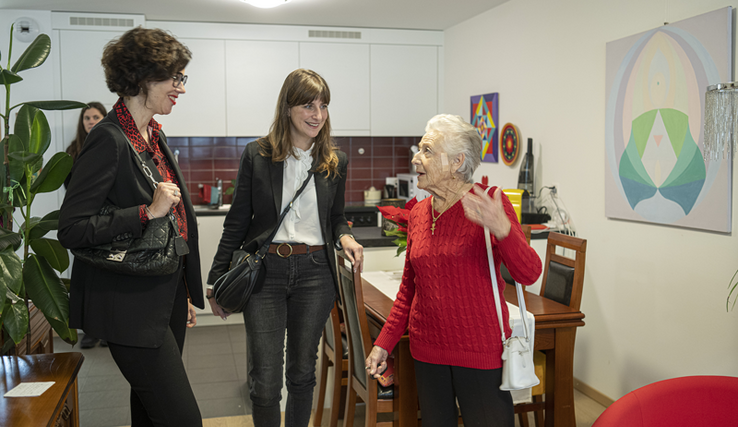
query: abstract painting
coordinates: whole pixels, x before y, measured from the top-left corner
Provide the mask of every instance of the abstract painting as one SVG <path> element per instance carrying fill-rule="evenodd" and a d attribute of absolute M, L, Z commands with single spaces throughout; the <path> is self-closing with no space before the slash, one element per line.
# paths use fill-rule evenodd
<path fill-rule="evenodd" d="M 605 207 L 606 217 L 725 232 L 731 232 L 732 162 L 725 160 L 707 161 L 703 158 L 705 94 L 708 85 L 730 81 L 732 76 L 731 7 L 711 12 L 608 43 L 606 49 L 606 118 Z"/>
<path fill-rule="evenodd" d="M 498 163 L 498 128 L 497 124 L 499 115 L 498 106 L 498 93 L 491 93 L 471 97 L 471 124 L 476 127 L 482 139 L 482 144 L 481 161 L 486 162 Z"/>

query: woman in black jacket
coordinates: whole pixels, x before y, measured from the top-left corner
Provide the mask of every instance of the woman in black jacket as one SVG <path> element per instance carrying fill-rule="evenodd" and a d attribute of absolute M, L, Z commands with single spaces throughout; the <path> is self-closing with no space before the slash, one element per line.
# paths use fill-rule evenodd
<path fill-rule="evenodd" d="M 86 333 L 107 341 L 114 360 L 131 386 L 131 426 L 202 426 L 201 416 L 181 359 L 186 327 L 195 326 L 195 313 L 192 305 L 203 307 L 196 219 L 185 182 L 154 116 L 171 112 L 179 96 L 185 93 L 185 67 L 191 59 L 190 51 L 165 31 L 139 28 L 128 31 L 105 47 L 102 60 L 109 89 L 121 96 L 112 111 L 91 132 L 74 165 L 60 215 L 58 238 L 69 249 L 90 247 L 112 242 L 118 235 L 140 237 L 149 220 L 167 215 L 170 209 L 176 219 L 180 236 L 186 240 L 190 254 L 180 257 L 180 268 L 172 274 L 159 276 L 129 276 L 102 269 L 75 259 L 71 279 L 70 304 L 70 327 L 82 328 Z M 159 185 L 154 192 L 149 178 L 140 171 L 128 140 L 148 165 Z M 98 215 L 104 204 L 120 207 L 110 215 Z"/>
<path fill-rule="evenodd" d="M 362 269 L 363 249 L 354 239 L 344 214 L 344 195 L 348 161 L 346 155 L 333 144 L 328 109 L 330 92 L 324 78 L 311 70 L 297 69 L 287 76 L 280 93 L 275 118 L 268 135 L 247 145 L 242 156 L 232 205 L 225 219 L 223 233 L 208 279 L 210 285 L 227 271 L 233 251 L 241 247 L 253 252 L 262 246 L 277 224 L 279 215 L 289 203 L 311 170 L 315 172 L 276 233 L 264 262 L 266 278 L 262 289 L 251 297 L 243 314 L 246 328 L 248 370 L 251 380 L 250 394 L 253 405 L 253 419 L 255 427 L 278 427 L 280 423 L 280 406 L 286 335 L 286 372 L 288 395 L 285 414 L 285 426 L 308 426 L 312 403 L 318 342 L 338 291 L 334 247 L 342 248 L 354 263 L 354 268 Z M 228 315 L 212 298 L 212 287 L 206 291 L 213 313 L 224 318 Z"/>

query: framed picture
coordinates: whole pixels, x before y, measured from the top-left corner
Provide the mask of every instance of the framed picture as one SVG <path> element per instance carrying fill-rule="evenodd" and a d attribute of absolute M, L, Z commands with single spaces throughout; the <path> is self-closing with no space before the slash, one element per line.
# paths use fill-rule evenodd
<path fill-rule="evenodd" d="M 499 115 L 498 106 L 499 93 L 492 93 L 471 97 L 471 118 L 470 122 L 478 131 L 482 139 L 481 161 L 486 162 L 498 163 L 499 152 L 498 143 L 499 134 L 498 129 L 498 119 Z"/>
<path fill-rule="evenodd" d="M 704 160 L 704 101 L 707 86 L 732 80 L 732 8 L 728 7 L 711 12 L 608 43 L 606 47 L 605 210 L 607 217 L 724 232 L 731 232 L 732 180 L 732 160 Z"/>

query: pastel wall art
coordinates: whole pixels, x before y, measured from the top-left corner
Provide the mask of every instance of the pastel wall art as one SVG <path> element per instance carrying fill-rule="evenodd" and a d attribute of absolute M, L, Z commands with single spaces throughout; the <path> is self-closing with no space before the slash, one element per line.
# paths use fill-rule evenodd
<path fill-rule="evenodd" d="M 482 139 L 482 145 L 481 160 L 484 162 L 498 163 L 498 119 L 499 115 L 498 106 L 499 93 L 492 93 L 471 97 L 471 124 L 476 127 Z"/>
<path fill-rule="evenodd" d="M 605 211 L 607 217 L 724 232 L 731 232 L 732 162 L 725 160 L 705 160 L 703 156 L 704 144 L 704 102 L 707 85 L 731 81 L 732 72 L 731 7 L 711 12 L 608 43 L 606 47 L 606 108 Z"/>

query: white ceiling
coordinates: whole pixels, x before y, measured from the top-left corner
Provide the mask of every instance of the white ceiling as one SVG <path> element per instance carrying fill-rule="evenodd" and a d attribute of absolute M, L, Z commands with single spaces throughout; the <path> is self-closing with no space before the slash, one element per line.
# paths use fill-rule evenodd
<path fill-rule="evenodd" d="M 497 6 L 509 0 L 297 0 L 293 0 L 288 4 L 270 9 L 260 9 L 236 0 L 0 0 L 0 9 L 48 10 L 66 12 L 84 12 L 142 14 L 149 20 L 217 22 L 329 26 L 437 30 L 444 30 Z"/>

